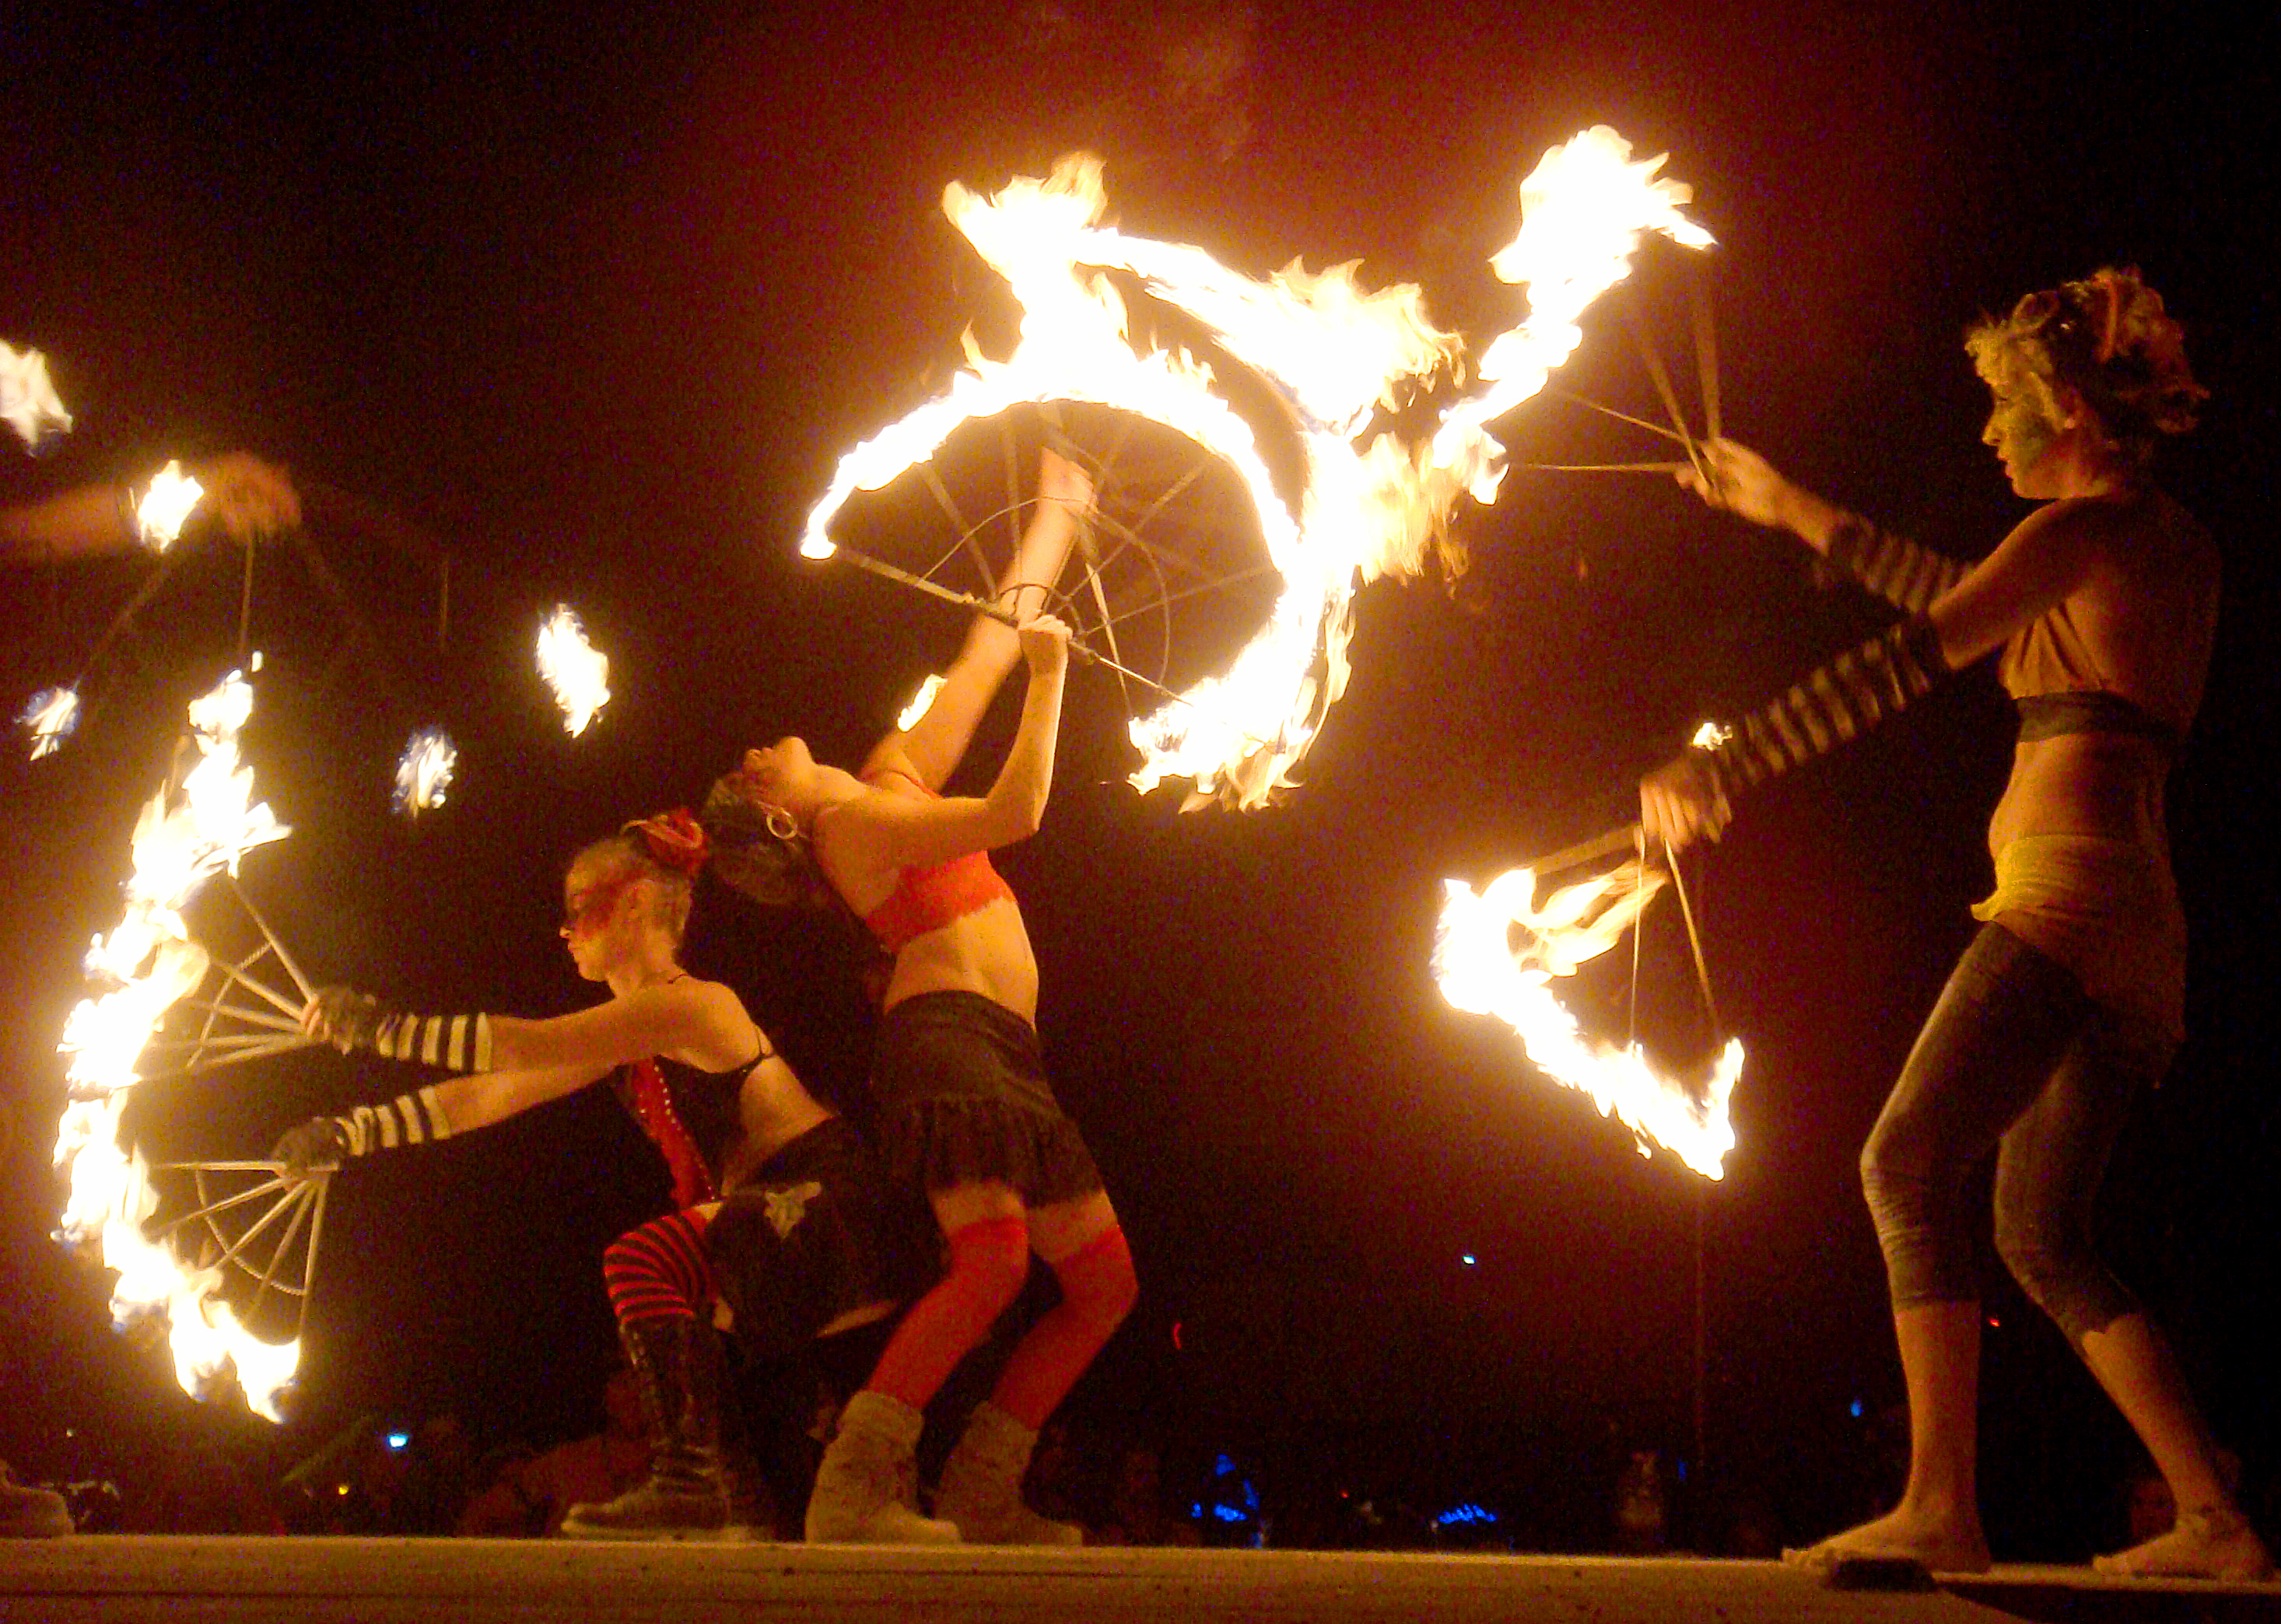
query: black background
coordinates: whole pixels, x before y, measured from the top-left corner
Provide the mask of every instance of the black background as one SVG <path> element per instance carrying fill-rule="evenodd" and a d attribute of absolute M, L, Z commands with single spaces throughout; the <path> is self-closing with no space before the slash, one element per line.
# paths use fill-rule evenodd
<path fill-rule="evenodd" d="M 2193 933 L 2192 1039 L 2169 1086 L 2145 1102 L 2109 1180 L 2107 1239 L 2173 1326 L 2208 1406 L 2254 1479 L 2280 1445 L 2254 1329 L 2273 1313 L 2269 473 L 2276 447 L 2269 39 L 2089 6 L 90 6 L 0 24 L 0 334 L 50 356 L 80 428 L 55 457 L 7 473 L 11 496 L 244 445 L 444 538 L 455 560 L 449 642 L 436 647 L 436 580 L 370 523 L 312 530 L 391 649 L 327 673 L 338 617 L 290 561 L 257 565 L 255 638 L 271 659 L 248 746 L 263 793 L 297 832 L 248 861 L 247 880 L 321 978 L 382 986 L 418 1006 L 566 1009 L 583 996 L 553 934 L 561 861 L 628 815 L 693 799 L 743 743 L 797 731 L 847 761 L 955 642 L 947 613 L 793 553 L 838 454 L 939 385 L 992 279 L 938 207 L 953 179 L 986 188 L 1089 146 L 1107 159 L 1112 214 L 1140 235 L 1200 243 L 1241 269 L 1360 259 L 1369 285 L 1415 281 L 1443 323 L 1478 334 L 1512 319 L 1486 259 L 1512 234 L 1514 184 L 1547 147 L 1594 122 L 1615 127 L 1695 189 L 1716 292 L 1728 431 L 1808 484 L 1967 556 L 2016 518 L 1958 338 L 2017 294 L 2106 263 L 2139 264 L 2184 321 L 2214 403 L 2169 481 L 2229 553 L 2217 669 L 2172 807 Z M 1791 545 L 1710 515 L 1658 480 L 1515 472 L 1496 507 L 1464 519 L 1476 567 L 1454 596 L 1430 584 L 1368 589 L 1349 690 L 1283 807 L 1180 816 L 1122 784 L 1111 694 L 1080 689 L 1047 829 L 1004 859 L 1037 939 L 1055 1086 L 1095 1147 L 1134 1242 L 1143 1305 L 1072 1402 L 1102 1433 L 1235 1450 L 1293 1504 L 1337 1489 L 1498 1505 L 1523 1543 L 1588 1547 L 1604 1539 L 1612 1459 L 1632 1445 L 1692 1455 L 1694 1288 L 1703 1226 L 1709 1484 L 1774 1500 L 1793 1536 L 1873 1493 L 1877 1415 L 1899 1396 L 1854 1156 L 1916 1025 L 1969 931 L 2008 716 L 1984 672 L 1751 805 L 1702 869 L 1704 913 L 1722 1015 L 1751 1048 L 1726 1179 L 1709 1186 L 1535 1073 L 1493 1025 L 1450 1010 L 1427 972 L 1440 879 L 1474 879 L 1628 816 L 1630 784 L 1705 715 L 1759 698 L 1872 623 Z M 371 1408 L 543 1440 L 592 1426 L 608 1342 L 601 1244 L 662 1199 L 630 1131 L 605 1098 L 536 1112 L 481 1139 L 359 1170 L 338 1188 L 294 1438 Z M 65 754 L 4 766 L 9 1458 L 30 1471 L 92 1470 L 143 1435 L 222 1424 L 171 1397 L 162 1368 L 103 1329 L 103 1288 L 41 1240 L 61 1070 L 52 1053 L 87 938 L 114 922 L 133 809 L 157 782 L 183 706 L 228 667 L 236 640 L 238 562 L 226 549 L 187 561 L 110 665 L 101 708 Z M 1999 1555 L 2076 1554 L 2115 1535 L 2114 1488 L 2131 1446 L 2056 1335 L 2004 1285 L 1988 1301 L 1987 1512 Z M 737 981 L 827 1091 L 860 1076 L 864 1011 L 832 928 L 750 909 L 708 885 L 692 955 Z M 140 1110 L 152 1141 L 258 1152 L 284 1122 L 398 1083 L 329 1058 L 153 1095 Z M 65 678 L 149 567 L 140 559 L 8 582 L 11 695 Z M 537 617 L 573 601 L 610 656 L 616 698 L 568 740 L 530 668 Z M 414 825 L 390 817 L 385 785 L 407 728 L 440 710 L 463 749 L 452 804 Z M 1663 454 L 1646 439 L 1541 400 L 1513 415 L 1516 456 L 1587 461 Z M 1676 1051 L 1699 1041 L 1677 926 L 1659 912 L 1640 993 Z M 1565 383 L 1651 407 L 1636 352 L 1598 320 Z"/>

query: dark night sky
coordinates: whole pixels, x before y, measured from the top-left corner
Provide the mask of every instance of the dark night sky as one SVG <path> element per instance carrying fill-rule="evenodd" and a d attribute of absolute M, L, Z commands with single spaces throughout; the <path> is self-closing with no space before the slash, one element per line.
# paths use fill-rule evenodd
<path fill-rule="evenodd" d="M 434 584 L 367 527 L 315 532 L 398 653 L 327 676 L 338 639 L 307 582 L 282 564 L 256 607 L 257 638 L 273 653 L 251 750 L 264 793 L 299 831 L 248 875 L 324 978 L 545 1013 L 581 998 L 551 930 L 561 858 L 626 816 L 691 799 L 748 739 L 804 731 L 828 757 L 854 753 L 957 626 L 932 606 L 793 555 L 800 518 L 854 439 L 915 404 L 953 363 L 989 275 L 936 206 L 1082 145 L 1102 152 L 1116 219 L 1257 271 L 1360 258 L 1371 285 L 1412 280 L 1445 323 L 1478 331 L 1500 317 L 1485 259 L 1511 234 L 1514 182 L 1589 123 L 1616 128 L 1695 188 L 1714 275 L 1728 429 L 1805 481 L 1937 545 L 1970 556 L 2018 515 L 1978 443 L 1978 389 L 1956 340 L 2016 294 L 2107 262 L 2138 263 L 2186 324 L 2215 402 L 2170 480 L 2229 553 L 2230 597 L 2218 669 L 2197 744 L 2174 786 L 2179 867 L 2195 932 L 2193 1037 L 2171 1087 L 2146 1105 L 2110 1187 L 2107 1230 L 2118 1260 L 2175 1321 L 2213 1412 L 2262 1472 L 2281 1453 L 2250 1334 L 2273 1310 L 2274 896 L 2262 851 L 2273 683 L 2254 618 L 2272 605 L 2266 545 L 2276 424 L 2269 42 L 2143 11 L 1894 4 L 1393 7 L 93 7 L 0 23 L 0 335 L 50 355 L 81 428 L 53 461 L 18 460 L 4 494 L 244 444 L 443 537 L 454 555 L 453 630 L 434 653 Z M 1562 1469 L 1611 1416 L 1625 1435 L 1682 1440 L 1689 1410 L 1694 1230 L 1706 1233 L 1713 1464 L 1806 1508 L 1872 1410 L 1898 1395 L 1878 1263 L 1852 1164 L 1867 1123 L 1970 923 L 2007 717 L 1984 673 L 1749 808 L 1700 883 L 1723 1015 L 1752 1048 L 1736 1106 L 1741 1148 L 1708 1190 L 1668 1156 L 1643 1159 L 1484 1023 L 1454 1014 L 1427 972 L 1438 879 L 1476 878 L 1624 816 L 1630 785 L 1701 716 L 1758 698 L 1868 623 L 1845 592 L 1817 592 L 1793 547 L 1709 516 L 1657 483 L 1522 475 L 1463 522 L 1477 562 L 1455 600 L 1431 585 L 1365 593 L 1356 679 L 1282 808 L 1182 817 L 1120 783 L 1109 705 L 1079 694 L 1046 831 L 1003 864 L 1026 901 L 1057 1087 L 1094 1144 L 1134 1239 L 1144 1308 L 1075 1403 L 1424 1495 Z M 607 1102 L 579 1101 L 424 1157 L 343 1179 L 313 1343 L 313 1405 L 333 1416 L 451 1406 L 531 1435 L 582 1425 L 607 1334 L 599 1247 L 658 1198 Z M 24 912 L 0 982 L 9 1011 L 9 1334 L 53 1402 L 11 1422 L 8 1448 L 35 1456 L 52 1424 L 160 1407 L 114 1351 L 91 1305 L 100 1299 L 45 1261 L 27 1261 L 58 1094 L 55 1033 L 182 702 L 212 681 L 235 641 L 234 566 L 218 556 L 187 568 L 121 657 L 105 709 L 69 754 L 4 767 L 9 893 Z M 2092 1535 L 2037 1503 L 2023 1465 L 2056 1450 L 2102 1484 L 2126 1457 L 2057 1338 L 2009 1295 L 1989 1349 L 1991 1528 L 2018 1548 L 2069 1549 Z M 862 1011 L 830 933 L 711 894 L 694 946 L 830 1088 L 860 1075 Z M 10 696 L 66 674 L 141 576 L 139 560 L 8 584 Z M 258 1152 L 286 1120 L 397 1082 L 322 1063 L 152 1106 L 151 1130 Z M 568 740 L 528 669 L 536 615 L 557 598 L 577 604 L 610 655 L 617 697 L 586 739 Z M 387 816 L 384 778 L 414 712 L 441 705 L 464 752 L 461 793 L 410 828 Z M 1659 454 L 1541 402 L 1512 420 L 1524 458 Z M 1572 377 L 1646 404 L 1637 360 L 1596 326 Z M 1682 1012 L 1689 994 L 1676 925 L 1659 918 L 1643 1001 Z"/>

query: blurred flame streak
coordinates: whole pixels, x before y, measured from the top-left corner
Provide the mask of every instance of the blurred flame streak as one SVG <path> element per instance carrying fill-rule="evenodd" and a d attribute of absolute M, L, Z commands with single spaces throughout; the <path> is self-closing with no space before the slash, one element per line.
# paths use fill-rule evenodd
<path fill-rule="evenodd" d="M 278 1397 L 298 1367 L 299 1341 L 271 1345 L 251 1336 L 221 1297 L 221 1270 L 192 1265 L 165 1242 L 146 1238 L 141 1227 L 158 1205 L 143 1158 L 119 1145 L 119 1123 L 141 1054 L 171 1004 L 199 986 L 210 963 L 205 949 L 189 938 L 180 912 L 213 875 L 236 871 L 244 853 L 290 832 L 252 793 L 252 773 L 239 765 L 237 737 L 251 711 L 252 690 L 236 671 L 188 709 L 198 761 L 179 784 L 169 782 L 144 806 L 135 828 L 124 919 L 109 935 L 94 940 L 85 963 L 94 992 L 71 1012 L 58 1048 L 67 1057 L 70 1099 L 60 1121 L 54 1160 L 69 1182 L 57 1238 L 76 1248 L 99 1245 L 104 1266 L 120 1272 L 111 1306 L 120 1326 L 156 1316 L 166 1324 L 179 1380 L 186 1391 L 200 1394 L 235 1373 L 254 1410 L 276 1420 Z"/>
<path fill-rule="evenodd" d="M 1622 276 L 1644 230 L 1701 247 L 1711 240 L 1676 213 L 1689 189 L 1652 177 L 1663 159 L 1632 164 L 1623 138 L 1600 126 L 1549 153 L 1523 185 L 1521 232 L 1493 263 L 1501 277 L 1529 287 L 1530 316 L 1490 345 L 1477 370 L 1493 387 L 1451 407 L 1424 445 L 1363 436 L 1377 409 L 1458 365 L 1461 341 L 1431 325 L 1417 287 L 1362 290 L 1350 263 L 1309 274 L 1295 264 L 1264 282 L 1226 269 L 1199 248 L 1133 238 L 1099 224 L 1107 202 L 1097 158 L 1065 158 L 1045 180 L 1021 178 L 988 197 L 953 183 L 943 195 L 946 214 L 1009 284 L 1023 312 L 1017 346 L 1003 362 L 988 360 L 968 335 L 967 361 L 944 393 L 848 452 L 807 522 L 801 553 L 830 558 L 829 523 L 855 491 L 878 490 L 935 452 L 958 426 L 1030 401 L 1086 401 L 1134 412 L 1187 436 L 1223 460 L 1246 486 L 1283 591 L 1267 622 L 1226 669 L 1131 725 L 1143 760 L 1132 782 L 1144 792 L 1168 777 L 1194 782 L 1192 801 L 1259 806 L 1283 787 L 1346 683 L 1353 592 L 1378 575 L 1416 575 L 1460 491 L 1491 501 L 1503 475 L 1502 450 L 1483 425 L 1536 391 L 1579 341 L 1574 319 L 1598 292 Z M 1185 354 L 1135 352 L 1115 288 L 1080 267 L 1120 268 L 1140 276 L 1152 295 L 1197 317 L 1232 353 L 1281 386 L 1295 407 L 1306 479 L 1301 513 L 1292 514 L 1276 495 L 1249 423 L 1213 393 L 1210 370 Z"/>
<path fill-rule="evenodd" d="M 171 461 L 153 478 L 135 507 L 140 541 L 154 553 L 164 553 L 178 537 L 182 527 L 205 493 L 198 482 L 183 472 L 178 461 Z"/>
<path fill-rule="evenodd" d="M 28 731 L 31 739 L 30 759 L 39 760 L 58 751 L 77 724 L 80 700 L 75 690 L 70 688 L 55 688 L 38 692 L 29 701 L 17 721 Z"/>
<path fill-rule="evenodd" d="M 441 727 L 421 727 L 411 735 L 397 768 L 393 803 L 397 810 L 409 816 L 444 805 L 455 770 L 458 753 L 455 745 Z"/>
<path fill-rule="evenodd" d="M 1728 1107 L 1744 1058 L 1740 1041 L 1729 1039 L 1701 1092 L 1655 1070 L 1638 1044 L 1620 1047 L 1588 1039 L 1554 995 L 1553 982 L 1617 943 L 1665 881 L 1634 860 L 1603 876 L 1557 890 L 1537 907 L 1535 876 L 1527 868 L 1507 872 L 1476 893 L 1461 880 L 1444 880 L 1445 904 L 1437 927 L 1434 969 L 1442 995 L 1457 1009 L 1500 1017 L 1518 1033 L 1530 1059 L 1557 1082 L 1589 1095 L 1604 1116 L 1613 1116 L 1631 1130 L 1643 1156 L 1659 1144 L 1710 1179 L 1723 1177 L 1723 1157 L 1736 1144 Z M 1510 942 L 1516 926 L 1526 939 L 1517 952 Z"/>
<path fill-rule="evenodd" d="M 0 420 L 5 420 L 18 433 L 27 451 L 37 452 L 48 435 L 69 432 L 73 423 L 50 379 L 45 356 L 35 348 L 19 352 L 0 341 Z"/>
<path fill-rule="evenodd" d="M 567 732 L 579 737 L 611 695 L 607 684 L 608 661 L 591 646 L 577 615 L 567 606 L 558 606 L 540 630 L 537 654 L 539 669 L 563 711 Z"/>

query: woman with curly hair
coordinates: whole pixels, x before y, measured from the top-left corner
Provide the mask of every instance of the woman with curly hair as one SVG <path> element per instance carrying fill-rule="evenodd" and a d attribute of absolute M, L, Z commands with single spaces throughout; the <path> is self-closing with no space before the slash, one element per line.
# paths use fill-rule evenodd
<path fill-rule="evenodd" d="M 730 986 L 692 977 L 678 962 L 697 871 L 708 855 L 703 831 L 684 809 L 637 822 L 579 852 L 567 870 L 562 936 L 580 976 L 608 986 L 608 1000 L 580 1012 L 542 1020 L 490 1014 L 417 1016 L 347 988 L 321 989 L 304 1017 L 308 1031 L 337 1045 L 462 1074 L 340 1117 L 318 1117 L 290 1131 L 273 1155 L 298 1171 L 468 1133 L 606 1078 L 669 1164 L 677 1210 L 621 1236 L 604 1254 L 604 1279 L 653 1442 L 647 1481 L 610 1501 L 573 1506 L 561 1528 L 568 1536 L 629 1539 L 742 1538 L 762 1496 L 748 1458 L 723 1450 L 723 1355 L 714 1327 L 723 1310 L 743 1348 L 758 1362 L 785 1361 L 890 1319 L 897 1300 L 925 1284 L 923 1213 L 906 1221 L 856 1133 L 807 1090 Z M 876 1341 L 856 1353 L 867 1369 Z"/>
<path fill-rule="evenodd" d="M 1067 628 L 1042 613 L 1092 493 L 1080 469 L 1048 452 L 1042 459 L 1039 499 L 998 597 L 1016 627 L 979 615 L 923 717 L 875 746 L 858 774 L 817 762 L 797 737 L 746 753 L 741 769 L 717 783 L 704 816 L 724 849 L 723 877 L 769 900 L 787 894 L 783 865 L 814 875 L 869 927 L 891 959 L 871 1076 L 878 1137 L 891 1178 L 924 1190 L 947 1245 L 947 1273 L 903 1317 L 865 1387 L 846 1404 L 807 1510 L 807 1537 L 820 1541 L 1077 1543 L 1080 1530 L 1039 1516 L 1023 1503 L 1019 1488 L 1039 1428 L 1132 1308 L 1137 1288 L 1128 1246 L 1092 1156 L 1047 1084 L 1034 1026 L 1039 971 L 1018 905 L 987 855 L 1036 831 L 1050 786 L 1067 647 Z M 913 1463 L 925 1404 L 1022 1289 L 1033 1250 L 1055 1274 L 1062 1298 L 1018 1342 L 989 1401 L 978 1405 L 940 1476 L 932 1520 L 912 1504 Z M 1017 732 L 991 787 L 979 797 L 941 794 L 982 715 L 1018 659 L 1029 670 Z"/>
<path fill-rule="evenodd" d="M 1976 1417 L 1980 1312 L 1961 1200 L 1968 1171 L 1993 1148 L 1998 1250 L 2029 1295 L 2055 1321 L 2146 1445 L 2182 1508 L 2173 1531 L 2098 1564 L 2108 1573 L 2255 1578 L 2272 1573 L 2268 1553 L 2235 1504 L 2172 1355 L 2131 1294 L 2095 1257 L 2090 1220 L 2097 1188 L 2133 1094 L 2161 1080 L 2183 1036 L 2184 924 L 2169 865 L 2164 785 L 2202 696 L 2215 623 L 2220 560 L 2211 539 L 2148 476 L 2155 443 L 2192 428 L 2204 392 L 2188 371 L 2179 328 L 2135 271 L 2106 270 L 2031 296 L 1968 334 L 1968 347 L 1995 401 L 1985 431 L 2017 493 L 2039 504 L 1984 561 L 1968 568 L 1882 530 L 1790 483 L 1758 455 L 1728 441 L 1708 445 L 1707 476 L 1680 476 L 1712 505 L 1792 533 L 1908 616 L 1642 782 L 1647 832 L 1678 846 L 1722 829 L 1733 796 L 1853 736 L 1954 671 L 2000 649 L 1999 675 L 2020 717 L 2012 774 L 1990 829 L 1997 888 L 1973 913 L 1983 923 L 1927 1021 L 1862 1155 L 1863 1185 L 1885 1257 L 1911 1414 L 1911 1473 L 1897 1510 L 1793 1556 L 1818 1566 L 1856 1555 L 1908 1555 L 1937 1570 L 1980 1571 L 1990 1560 L 1977 1509 Z"/>

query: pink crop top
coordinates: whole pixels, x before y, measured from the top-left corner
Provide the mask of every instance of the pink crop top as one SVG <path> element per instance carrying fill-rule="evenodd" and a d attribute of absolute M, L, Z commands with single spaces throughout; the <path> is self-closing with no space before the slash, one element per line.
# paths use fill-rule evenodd
<path fill-rule="evenodd" d="M 918 937 L 941 928 L 1001 899 L 1013 901 L 1013 893 L 992 865 L 986 851 L 976 850 L 931 866 L 910 866 L 901 870 L 894 891 L 863 917 L 865 924 L 886 951 L 893 955 Z M 909 779 L 909 775 L 897 771 L 893 775 Z M 921 784 L 923 793 L 934 795 Z"/>

